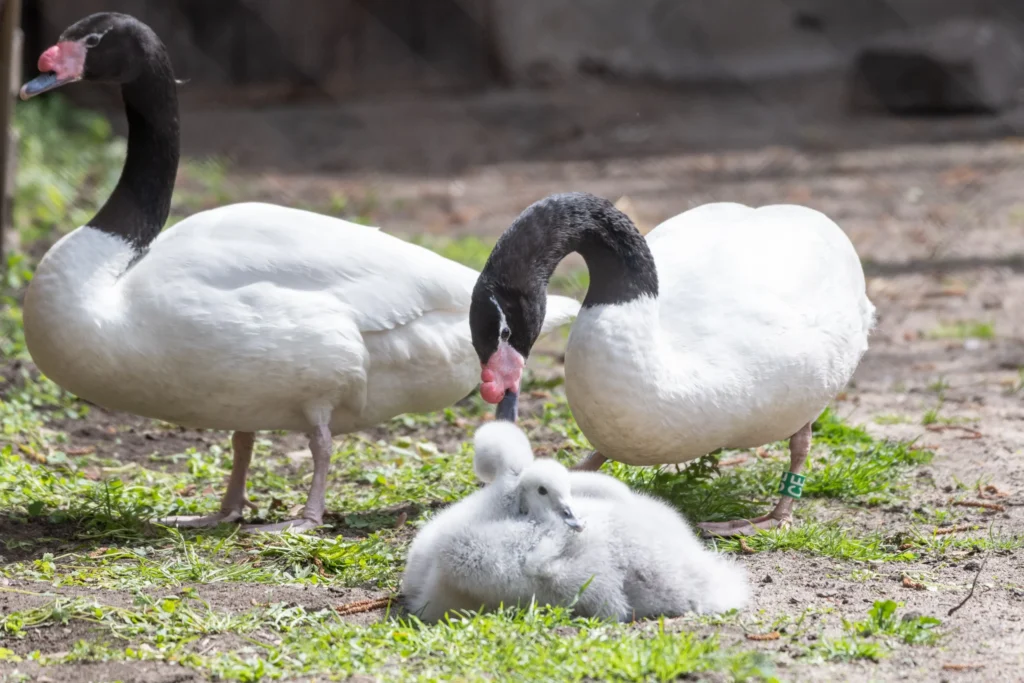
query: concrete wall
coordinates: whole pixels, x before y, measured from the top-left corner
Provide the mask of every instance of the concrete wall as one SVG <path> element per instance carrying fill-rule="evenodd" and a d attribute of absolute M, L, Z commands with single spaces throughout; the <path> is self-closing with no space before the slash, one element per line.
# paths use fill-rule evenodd
<path fill-rule="evenodd" d="M 494 0 L 494 17 L 499 53 L 508 72 L 517 81 L 558 81 L 587 70 L 624 78 L 658 79 L 671 82 L 741 80 L 792 76 L 847 67 L 859 48 L 879 34 L 964 16 L 988 16 L 1020 28 L 1024 23 L 1024 0 Z"/>
<path fill-rule="evenodd" d="M 988 16 L 1024 31 L 1024 0 L 24 0 L 29 15 L 38 8 L 41 26 L 30 52 L 47 46 L 65 26 L 88 13 L 105 9 L 133 13 L 154 27 L 169 46 L 177 71 L 197 85 L 308 85 L 334 96 L 356 91 L 399 90 L 436 87 L 477 88 L 505 80 L 515 84 L 571 80 L 588 72 L 626 79 L 653 79 L 670 82 L 755 80 L 843 69 L 866 42 L 881 34 L 962 16 Z"/>

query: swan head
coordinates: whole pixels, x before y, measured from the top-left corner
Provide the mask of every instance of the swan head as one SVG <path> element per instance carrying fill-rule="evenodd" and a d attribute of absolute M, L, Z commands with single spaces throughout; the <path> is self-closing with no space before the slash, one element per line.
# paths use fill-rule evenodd
<path fill-rule="evenodd" d="M 149 57 L 156 51 L 164 51 L 163 43 L 150 28 L 133 17 L 117 13 L 105 12 L 91 15 L 73 24 L 62 33 L 57 43 L 43 52 L 38 61 L 39 76 L 25 84 L 20 91 L 20 96 L 24 100 L 74 82 L 86 80 L 124 84 L 134 81 L 151 61 Z"/>
<path fill-rule="evenodd" d="M 479 479 L 486 483 L 492 482 L 499 476 L 508 472 L 517 477 L 535 458 L 529 440 L 523 430 L 509 421 L 494 421 L 485 424 L 477 429 L 474 439 L 474 471 Z"/>
<path fill-rule="evenodd" d="M 560 521 L 574 531 L 582 531 L 585 523 L 574 513 L 569 471 L 550 457 L 536 460 L 524 469 L 517 486 L 521 513 L 533 519 L 543 522 Z"/>
<path fill-rule="evenodd" d="M 494 282 L 488 275 L 481 275 L 474 289 L 469 316 L 473 344 L 481 364 L 481 395 L 488 403 L 497 404 L 496 416 L 498 420 L 515 421 L 522 374 L 529 352 L 541 332 L 546 311 L 546 296 L 529 296 Z"/>

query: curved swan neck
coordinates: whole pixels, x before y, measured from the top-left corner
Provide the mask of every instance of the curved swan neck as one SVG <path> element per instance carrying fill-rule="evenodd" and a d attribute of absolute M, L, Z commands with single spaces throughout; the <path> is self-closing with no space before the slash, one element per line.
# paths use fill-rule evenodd
<path fill-rule="evenodd" d="M 658 297 L 658 281 L 654 259 L 644 238 L 630 219 L 607 200 L 584 192 L 549 196 L 527 208 L 499 240 L 484 269 L 484 273 L 498 274 L 503 285 L 542 297 L 557 265 L 570 253 L 577 252 L 584 258 L 589 272 L 590 284 L 583 304 L 585 308 L 601 305 L 625 303 L 643 296 Z"/>
<path fill-rule="evenodd" d="M 177 91 L 170 60 L 164 47 L 160 45 L 149 53 L 147 62 L 138 78 L 121 86 L 129 130 L 127 156 L 120 178 L 111 196 L 88 225 L 126 240 L 138 251 L 143 251 L 161 231 L 168 217 L 180 156 L 180 136 Z"/>

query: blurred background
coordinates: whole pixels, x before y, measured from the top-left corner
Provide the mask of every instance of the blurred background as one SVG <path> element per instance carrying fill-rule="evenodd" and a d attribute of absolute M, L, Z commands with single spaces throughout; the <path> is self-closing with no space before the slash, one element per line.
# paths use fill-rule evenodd
<path fill-rule="evenodd" d="M 259 198 L 374 224 L 480 267 L 496 237 L 526 205 L 552 192 L 585 189 L 615 200 L 645 230 L 691 206 L 719 199 L 755 204 L 797 202 L 823 210 L 847 230 L 873 276 L 1018 272 L 1024 250 L 1024 149 L 1017 137 L 1024 124 L 1024 4 L 1016 0 L 370 0 L 5 0 L 4 17 L 16 16 L 20 32 L 5 30 L 21 53 L 12 57 L 12 86 L 35 74 L 36 58 L 70 24 L 92 11 L 125 11 L 149 23 L 168 45 L 181 86 L 184 157 L 171 220 L 231 201 Z M 125 126 L 117 88 L 80 84 L 11 108 L 14 134 L 6 237 L 9 291 L 17 292 L 32 263 L 58 235 L 87 220 L 119 175 Z"/>

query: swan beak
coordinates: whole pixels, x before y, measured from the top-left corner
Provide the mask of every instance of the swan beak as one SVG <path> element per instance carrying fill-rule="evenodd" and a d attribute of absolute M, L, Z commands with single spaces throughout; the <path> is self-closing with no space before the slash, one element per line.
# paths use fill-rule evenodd
<path fill-rule="evenodd" d="M 504 396 L 498 404 L 496 410 L 495 415 L 496 419 L 515 423 L 517 419 L 518 396 L 517 392 L 511 390 L 507 390 Z"/>
<path fill-rule="evenodd" d="M 51 72 L 42 74 L 24 84 L 19 93 L 21 100 L 27 100 L 35 96 L 58 88 L 69 83 L 81 80 L 78 78 L 74 78 L 62 80 L 58 78 L 56 74 Z"/>
<path fill-rule="evenodd" d="M 578 532 L 583 530 L 585 525 L 573 512 L 570 507 L 566 506 L 562 510 L 562 514 L 563 520 L 568 527 Z"/>

